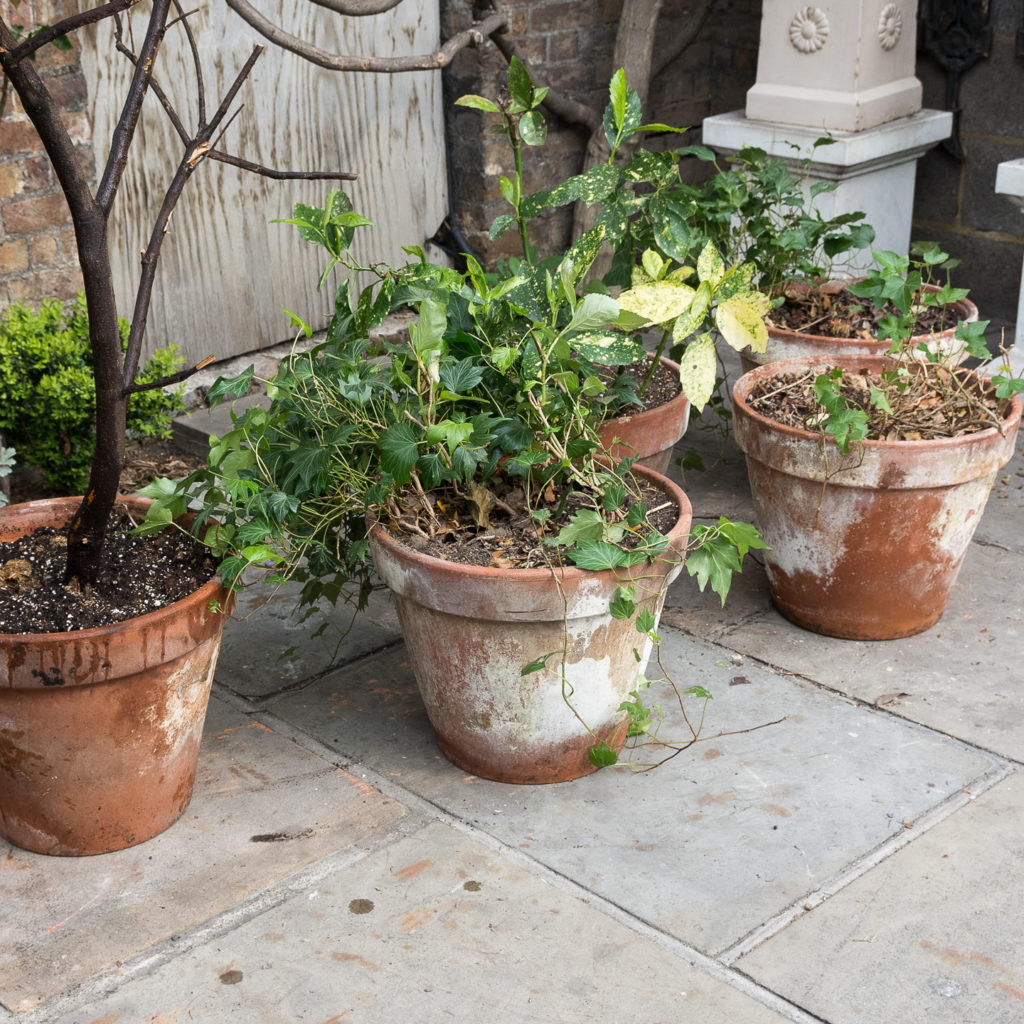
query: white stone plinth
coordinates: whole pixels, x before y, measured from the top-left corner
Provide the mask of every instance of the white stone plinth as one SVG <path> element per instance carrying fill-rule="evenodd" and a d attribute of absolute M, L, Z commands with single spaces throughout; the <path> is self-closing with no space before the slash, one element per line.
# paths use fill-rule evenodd
<path fill-rule="evenodd" d="M 746 115 L 751 119 L 804 125 L 818 129 L 860 131 L 920 111 L 922 87 L 915 75 L 916 0 L 839 0 L 808 5 L 788 0 L 763 0 L 757 79 L 747 96 Z"/>
<path fill-rule="evenodd" d="M 749 120 L 741 110 L 711 117 L 703 121 L 703 142 L 727 157 L 749 144 L 785 161 L 804 181 L 805 192 L 818 181 L 837 182 L 836 190 L 818 195 L 813 206 L 825 218 L 861 210 L 877 234 L 872 248 L 907 253 L 910 241 L 916 159 L 951 132 L 952 113 L 944 111 L 923 110 L 911 116 L 861 131 L 832 131 L 834 142 L 811 151 L 823 132 L 805 126 Z M 872 261 L 867 251 L 851 264 L 850 270 L 866 266 Z"/>
<path fill-rule="evenodd" d="M 1000 163 L 997 167 L 995 191 L 1000 194 L 1004 194 L 1024 212 L 1024 158 Z M 1017 373 L 1024 373 L 1024 267 L 1022 273 L 1014 346 L 1011 356 L 1011 365 Z"/>

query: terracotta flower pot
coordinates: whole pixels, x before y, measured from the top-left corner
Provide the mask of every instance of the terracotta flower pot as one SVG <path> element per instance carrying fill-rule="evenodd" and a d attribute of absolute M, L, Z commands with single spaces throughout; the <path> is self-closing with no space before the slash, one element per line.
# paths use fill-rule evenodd
<path fill-rule="evenodd" d="M 549 783 L 574 779 L 596 770 L 587 757 L 590 747 L 603 741 L 618 751 L 626 739 L 627 715 L 618 708 L 636 686 L 641 667 L 633 652 L 639 647 L 645 662 L 651 645 L 644 650 L 633 620 L 612 619 L 608 606 L 620 584 L 634 582 L 638 602 L 660 615 L 666 586 L 680 572 L 691 516 L 690 504 L 683 492 L 665 477 L 641 470 L 678 505 L 681 516 L 669 535 L 674 554 L 629 570 L 587 571 L 570 566 L 559 570 L 482 568 L 440 560 L 405 547 L 378 525 L 371 532 L 370 543 L 375 565 L 392 592 L 417 682 L 442 753 L 453 763 L 475 775 L 510 783 Z M 565 673 L 572 709 L 563 695 L 562 656 L 550 656 L 544 669 L 523 676 L 522 669 L 534 660 L 566 648 Z"/>
<path fill-rule="evenodd" d="M 674 398 L 658 407 L 615 417 L 606 421 L 601 427 L 599 433 L 601 441 L 616 460 L 632 456 L 637 459 L 636 465 L 664 474 L 668 471 L 674 446 L 684 435 L 688 425 L 690 405 L 682 391 Z M 678 379 L 679 365 L 665 357 L 661 357 L 660 363 Z"/>
<path fill-rule="evenodd" d="M 748 372 L 758 366 L 790 359 L 823 356 L 879 357 L 888 354 L 892 340 L 879 340 L 875 338 L 841 338 L 792 331 L 776 327 L 768 323 L 769 342 L 764 353 L 756 353 L 747 347 L 740 352 L 743 372 Z M 914 336 L 910 344 L 914 351 L 920 343 L 926 343 L 931 351 L 942 356 L 945 361 L 961 362 L 967 353 L 963 349 L 957 354 L 956 349 L 960 344 L 954 337 L 957 324 L 962 321 L 973 322 L 978 320 L 978 307 L 967 298 L 954 304 L 956 311 L 956 323 L 945 331 Z M 934 286 L 929 286 L 930 290 L 939 290 Z"/>
<path fill-rule="evenodd" d="M 769 548 L 764 554 L 772 600 L 783 616 L 812 631 L 843 638 L 877 640 L 905 637 L 930 628 L 941 616 L 999 468 L 1012 457 L 1021 415 L 1021 400 L 1017 396 L 1000 432 L 994 428 L 951 439 L 911 441 L 866 441 L 843 457 L 830 439 L 823 444 L 818 434 L 780 424 L 753 410 L 747 400 L 756 384 L 782 373 L 820 372 L 832 364 L 858 371 L 878 372 L 888 359 L 827 358 L 790 360 L 761 367 L 742 376 L 734 387 L 734 419 L 736 440 L 745 453 L 757 524 Z"/>
<path fill-rule="evenodd" d="M 33 852 L 60 855 L 100 854 L 135 845 L 163 831 L 182 815 L 191 797 L 205 715 L 225 616 L 210 609 L 211 600 L 227 605 L 227 593 L 216 577 L 184 600 L 113 626 L 50 634 L 0 634 L 0 837 Z M 10 540 L 44 526 L 64 526 L 80 504 L 78 497 L 11 505 L 0 512 L 0 540 Z M 147 499 L 121 499 L 141 515 Z"/>

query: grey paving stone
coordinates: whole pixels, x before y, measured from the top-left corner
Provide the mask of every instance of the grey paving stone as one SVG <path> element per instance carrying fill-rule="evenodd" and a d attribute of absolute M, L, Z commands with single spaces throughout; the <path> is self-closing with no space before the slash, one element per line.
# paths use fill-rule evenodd
<path fill-rule="evenodd" d="M 91 1022 L 189 1021 L 198 1024 L 281 1024 L 285 1022 L 392 1024 L 410 1021 L 566 1024 L 613 1020 L 674 1024 L 683 1019 L 708 1024 L 771 1024 L 785 1019 L 746 995 L 711 977 L 445 824 L 434 823 L 389 848 L 384 856 L 368 857 L 228 934 L 167 964 L 143 980 L 128 985 L 89 1010 Z M 69 1014 L 58 1024 L 84 1024 L 81 1014 Z"/>
<path fill-rule="evenodd" d="M 300 586 L 289 584 L 279 588 L 253 588 L 241 593 L 233 618 L 225 626 L 216 675 L 216 682 L 247 698 L 259 698 L 297 684 L 310 677 L 400 640 L 401 636 L 393 606 L 387 593 L 375 593 L 367 610 L 359 614 L 350 606 L 324 604 L 305 620 L 297 602 Z"/>
<path fill-rule="evenodd" d="M 992 767 L 994 761 L 880 712 L 869 710 L 742 660 L 668 628 L 664 630 L 664 663 L 684 687 L 699 683 L 713 691 L 704 736 L 747 729 L 787 716 L 784 723 L 741 735 L 708 739 L 651 774 L 636 774 L 620 766 L 562 786 L 520 787 L 478 780 L 447 764 L 438 752 L 416 692 L 410 666 L 397 651 L 350 666 L 270 705 L 272 712 L 339 751 L 392 777 L 397 783 L 610 900 L 637 917 L 706 952 L 720 952 L 893 835 L 902 820 L 911 821 Z M 683 736 L 681 715 L 666 702 L 666 736 Z"/>
<path fill-rule="evenodd" d="M 1024 776 L 1017 775 L 1003 781 L 739 960 L 737 967 L 832 1024 L 885 1024 L 926 1021 L 930 1024 L 1017 1024 L 1024 1019 L 1024 856 L 1020 825 L 1024 810 Z"/>
<path fill-rule="evenodd" d="M 933 629 L 908 639 L 879 642 L 838 640 L 802 630 L 771 610 L 724 633 L 721 642 L 736 650 L 868 702 L 881 702 L 892 712 L 1019 761 L 1024 760 L 1024 558 L 1014 552 L 974 543 L 969 551 L 943 617 Z"/>
<path fill-rule="evenodd" d="M 78 985 L 97 972 L 211 918 L 308 865 L 400 820 L 406 807 L 214 699 L 210 707 L 193 801 L 181 820 L 160 836 L 129 850 L 92 858 L 49 858 L 0 844 L 0 1003 L 12 1011 L 24 1011 Z"/>

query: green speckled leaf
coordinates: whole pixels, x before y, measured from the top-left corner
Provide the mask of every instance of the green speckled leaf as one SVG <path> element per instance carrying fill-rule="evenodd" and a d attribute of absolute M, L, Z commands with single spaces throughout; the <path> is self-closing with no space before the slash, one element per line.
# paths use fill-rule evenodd
<path fill-rule="evenodd" d="M 605 239 L 606 231 L 605 226 L 599 223 L 596 227 L 584 233 L 567 251 L 566 256 L 572 261 L 574 268 L 574 275 L 577 282 L 585 275 L 593 263 Z"/>
<path fill-rule="evenodd" d="M 716 286 L 725 274 L 726 265 L 715 244 L 709 241 L 704 247 L 698 258 L 697 265 L 698 274 L 701 281 L 710 281 L 712 285 Z"/>
<path fill-rule="evenodd" d="M 561 183 L 553 189 L 540 191 L 525 197 L 521 205 L 521 211 L 526 218 L 535 217 L 546 208 L 561 206 L 580 201 L 590 205 L 604 200 L 615 190 L 621 180 L 622 172 L 620 168 L 606 164 L 599 164 L 582 174 L 572 177 Z"/>
<path fill-rule="evenodd" d="M 719 300 L 725 300 L 738 293 L 752 291 L 752 283 L 755 270 L 754 263 L 745 263 L 732 268 L 721 282 L 717 292 Z"/>
<path fill-rule="evenodd" d="M 623 205 L 617 203 L 603 208 L 595 223 L 605 229 L 605 237 L 614 245 L 627 235 L 630 210 Z"/>
<path fill-rule="evenodd" d="M 627 335 L 598 332 L 587 332 L 574 336 L 571 340 L 572 347 L 585 359 L 601 365 L 628 365 L 644 357 L 644 350 L 641 344 Z"/>
<path fill-rule="evenodd" d="M 524 143 L 530 146 L 542 146 L 547 136 L 547 126 L 543 117 L 538 110 L 530 110 L 522 115 L 519 124 L 519 132 Z"/>
<path fill-rule="evenodd" d="M 672 152 L 655 153 L 643 150 L 634 154 L 624 171 L 625 180 L 650 182 L 657 187 L 663 187 L 678 181 L 677 159 Z"/>
<path fill-rule="evenodd" d="M 710 334 L 704 334 L 690 343 L 680 358 L 680 381 L 683 391 L 698 412 L 710 399 L 714 391 L 717 367 L 717 359 L 713 340 Z"/>
<path fill-rule="evenodd" d="M 619 304 L 621 308 L 644 317 L 650 322 L 656 324 L 665 324 L 676 319 L 690 307 L 696 293 L 694 289 L 685 284 L 662 281 L 633 287 L 619 295 Z"/>
<path fill-rule="evenodd" d="M 715 312 L 715 321 L 722 335 L 731 346 L 738 350 L 749 345 L 755 352 L 764 352 L 767 346 L 768 334 L 764 319 L 769 307 L 768 297 L 756 292 L 745 292 L 733 296 L 719 304 Z"/>
<path fill-rule="evenodd" d="M 650 203 L 649 212 L 656 242 L 663 253 L 680 262 L 684 262 L 698 239 L 698 234 L 691 224 L 691 218 L 693 214 L 693 204 L 669 200 L 661 196 L 655 196 Z"/>
<path fill-rule="evenodd" d="M 704 325 L 706 314 L 711 301 L 712 294 L 710 285 L 706 282 L 701 282 L 696 291 L 689 308 L 677 318 L 673 327 L 673 339 L 676 343 L 684 341 Z"/>
<path fill-rule="evenodd" d="M 499 215 L 493 222 L 489 231 L 489 237 L 492 241 L 498 239 L 516 224 L 515 217 L 511 215 Z"/>

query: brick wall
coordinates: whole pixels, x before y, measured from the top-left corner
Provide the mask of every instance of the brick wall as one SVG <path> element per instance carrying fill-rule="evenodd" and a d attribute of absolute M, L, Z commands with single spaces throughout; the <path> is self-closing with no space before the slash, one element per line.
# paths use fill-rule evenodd
<path fill-rule="evenodd" d="M 653 81 L 645 118 L 679 126 L 698 126 L 684 141 L 699 142 L 699 124 L 705 116 L 741 107 L 755 78 L 761 0 L 717 0 L 692 44 L 668 63 L 676 39 L 690 29 L 707 4 L 690 0 L 666 0 L 659 24 L 653 66 L 666 65 Z M 519 253 L 518 236 L 511 232 L 493 244 L 486 235 L 494 216 L 509 212 L 498 191 L 499 175 L 511 173 L 511 157 L 505 140 L 484 135 L 485 118 L 478 112 L 452 106 L 457 97 L 470 92 L 496 96 L 504 79 L 505 61 L 491 43 L 480 49 L 463 51 L 445 73 L 445 95 L 454 218 L 474 253 L 490 266 L 498 258 Z M 622 0 L 504 0 L 512 31 L 536 85 L 548 85 L 601 113 L 607 102 L 607 91 Z M 546 187 L 581 170 L 588 136 L 587 130 L 548 117 L 549 137 L 543 149 L 527 149 L 525 169 L 528 190 Z M 571 229 L 572 209 L 553 210 L 531 233 L 542 254 L 565 245 Z M 443 25 L 446 36 L 469 23 L 465 4 L 455 0 L 442 0 Z M 691 173 L 703 173 L 704 168 L 695 162 Z"/>
<path fill-rule="evenodd" d="M 1016 33 L 1024 28 L 1024 5 L 1005 0 L 992 4 L 992 41 L 989 55 L 964 74 L 960 86 L 961 137 L 965 158 L 961 163 L 940 146 L 928 153 L 919 161 L 915 199 L 913 238 L 936 241 L 965 264 L 956 271 L 955 284 L 969 288 L 983 319 L 991 319 L 994 327 L 1014 323 L 1024 249 L 1024 215 L 1004 196 L 994 193 L 996 169 L 999 162 L 1024 157 L 1024 58 L 1016 54 Z M 946 72 L 923 52 L 918 58 L 917 73 L 924 85 L 924 107 L 946 109 Z M 1007 342 L 1012 341 L 1012 329 L 1007 332 Z"/>
<path fill-rule="evenodd" d="M 19 300 L 37 305 L 43 298 L 71 298 L 82 288 L 70 212 L 34 129 L 11 89 L 0 127 L 0 310 Z M 92 134 L 86 113 L 87 91 L 75 49 L 63 51 L 49 45 L 38 52 L 34 66 L 49 90 L 59 99 L 65 123 L 76 145 L 87 148 Z M 24 2 L 15 11 L 12 20 L 25 26 L 26 31 L 54 20 L 60 12 Z"/>

